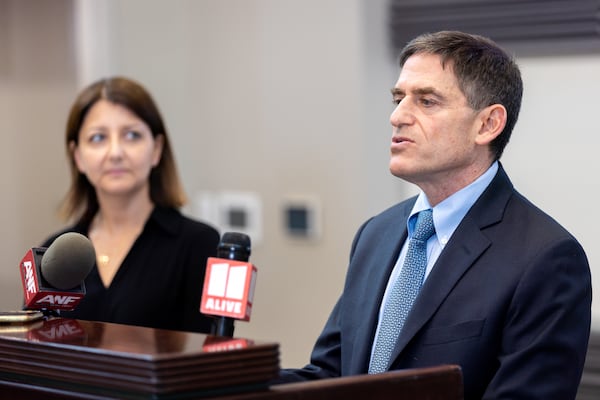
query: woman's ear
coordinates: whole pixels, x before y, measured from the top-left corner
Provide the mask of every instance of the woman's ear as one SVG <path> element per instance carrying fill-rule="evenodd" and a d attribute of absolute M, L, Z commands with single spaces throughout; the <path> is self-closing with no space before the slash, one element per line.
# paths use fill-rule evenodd
<path fill-rule="evenodd" d="M 159 134 L 154 137 L 154 146 L 152 162 L 152 167 L 156 167 L 159 163 L 161 159 L 164 146 L 164 136 L 163 134 Z"/>
<path fill-rule="evenodd" d="M 75 164 L 78 170 L 83 174 L 85 174 L 85 169 L 82 162 L 80 158 L 79 149 L 75 141 L 70 141 L 69 144 L 69 150 L 73 158 Z"/>
<path fill-rule="evenodd" d="M 481 123 L 480 129 L 476 139 L 476 144 L 485 145 L 491 143 L 503 130 L 506 124 L 507 114 L 505 107 L 500 104 L 493 104 L 480 111 L 479 119 Z"/>

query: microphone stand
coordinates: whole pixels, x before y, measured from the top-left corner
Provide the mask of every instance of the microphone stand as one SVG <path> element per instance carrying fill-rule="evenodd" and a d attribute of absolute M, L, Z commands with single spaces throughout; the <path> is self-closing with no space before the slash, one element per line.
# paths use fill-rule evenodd
<path fill-rule="evenodd" d="M 214 335 L 226 337 L 233 337 L 234 331 L 234 319 L 228 317 L 220 316 L 216 318 L 216 323 L 213 327 L 213 331 L 212 334 Z"/>

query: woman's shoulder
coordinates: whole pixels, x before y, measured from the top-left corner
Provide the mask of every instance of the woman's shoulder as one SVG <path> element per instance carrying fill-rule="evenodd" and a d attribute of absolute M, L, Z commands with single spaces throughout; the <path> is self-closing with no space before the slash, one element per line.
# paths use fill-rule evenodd
<path fill-rule="evenodd" d="M 186 229 L 206 235 L 211 236 L 218 241 L 220 237 L 220 235 L 217 229 L 208 223 L 193 218 L 180 213 L 180 216 Z"/>
<path fill-rule="evenodd" d="M 178 210 L 173 208 L 167 208 L 157 207 L 154 211 L 153 216 L 159 224 L 163 226 L 165 229 L 185 235 L 191 235 L 197 238 L 201 237 L 207 240 L 218 242 L 220 237 L 220 235 L 216 228 L 207 223 L 185 215 Z"/>

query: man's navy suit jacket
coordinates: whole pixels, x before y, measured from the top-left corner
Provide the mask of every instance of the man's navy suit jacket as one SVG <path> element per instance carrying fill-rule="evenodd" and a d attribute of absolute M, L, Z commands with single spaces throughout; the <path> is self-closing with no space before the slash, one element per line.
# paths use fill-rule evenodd
<path fill-rule="evenodd" d="M 468 212 L 443 250 L 426 280 L 407 319 L 392 356 L 391 370 L 457 363 L 463 370 L 465 399 L 574 399 L 581 376 L 590 332 L 591 306 L 591 276 L 586 256 L 578 241 L 555 221 L 515 191 L 501 165 L 492 182 Z M 387 283 L 407 234 L 406 221 L 416 198 L 412 198 L 387 210 L 364 223 L 353 241 L 344 290 L 314 347 L 310 364 L 302 369 L 283 370 L 279 379 L 284 382 L 367 373 L 379 310 Z"/>

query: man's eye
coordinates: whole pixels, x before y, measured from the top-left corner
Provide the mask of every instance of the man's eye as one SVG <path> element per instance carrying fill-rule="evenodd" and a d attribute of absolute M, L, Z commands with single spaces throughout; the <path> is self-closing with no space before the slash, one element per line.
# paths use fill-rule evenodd
<path fill-rule="evenodd" d="M 392 101 L 393 103 L 393 104 L 397 105 L 401 102 L 403 98 L 399 97 L 394 97 Z"/>
<path fill-rule="evenodd" d="M 422 105 L 426 107 L 430 107 L 436 104 L 437 103 L 433 100 L 425 98 L 423 98 L 420 100 Z"/>

